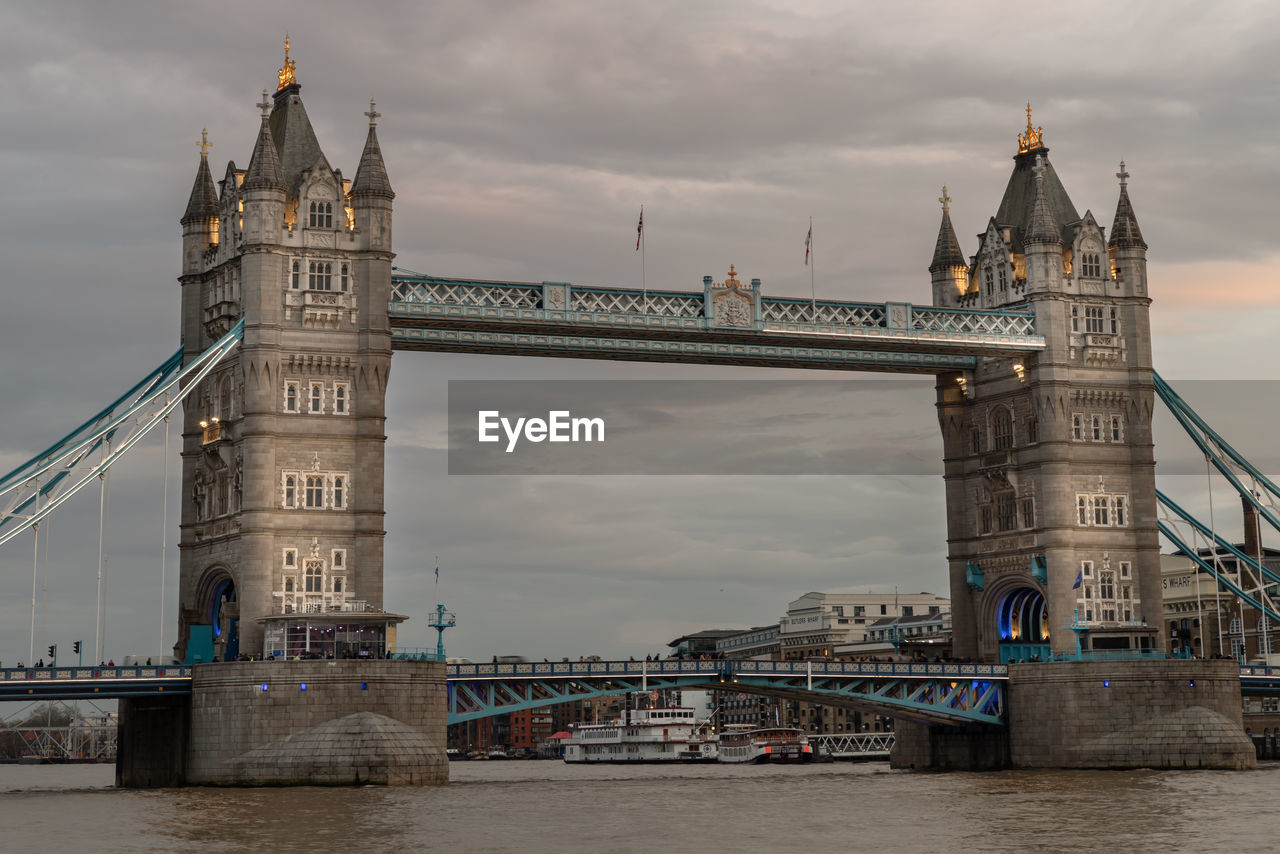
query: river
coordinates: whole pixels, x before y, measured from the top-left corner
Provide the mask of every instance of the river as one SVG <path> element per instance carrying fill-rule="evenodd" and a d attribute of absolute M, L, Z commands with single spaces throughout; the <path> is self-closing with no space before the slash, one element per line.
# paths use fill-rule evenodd
<path fill-rule="evenodd" d="M 699 852 L 900 852 L 1273 851 L 1280 826 L 1273 799 L 1280 784 L 1280 762 L 1267 762 L 1254 772 L 1110 771 L 1033 771 L 939 774 L 892 771 L 883 763 L 767 767 L 706 765 L 572 766 L 553 761 L 453 762 L 451 785 L 434 788 L 352 788 L 116 790 L 111 766 L 0 766 L 0 848 L 8 852 L 182 851 L 187 852 L 366 851 L 541 852 L 591 852 L 595 854 Z"/>

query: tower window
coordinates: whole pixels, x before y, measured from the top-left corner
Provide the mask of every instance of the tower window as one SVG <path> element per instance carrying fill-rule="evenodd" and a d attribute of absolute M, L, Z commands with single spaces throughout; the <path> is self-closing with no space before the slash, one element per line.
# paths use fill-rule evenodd
<path fill-rule="evenodd" d="M 285 412 L 294 413 L 298 412 L 298 384 L 295 382 L 287 382 L 285 389 L 285 399 L 284 406 Z"/>
<path fill-rule="evenodd" d="M 1087 333 L 1099 334 L 1104 332 L 1104 311 L 1102 306 L 1086 306 L 1085 315 Z"/>
<path fill-rule="evenodd" d="M 333 505 L 334 509 L 343 509 L 345 506 L 344 502 L 345 498 L 345 479 L 340 476 L 333 479 Z"/>
<path fill-rule="evenodd" d="M 1095 496 L 1093 500 L 1094 518 L 1094 524 L 1100 526 L 1105 526 L 1110 524 L 1109 501 L 1106 496 Z"/>
<path fill-rule="evenodd" d="M 1082 276 L 1092 278 L 1101 278 L 1101 271 L 1100 254 L 1087 252 L 1082 254 L 1081 269 Z"/>
<path fill-rule="evenodd" d="M 1076 440 L 1083 440 L 1084 436 L 1083 431 L 1083 415 L 1078 413 L 1072 414 L 1072 420 L 1073 438 Z"/>
<path fill-rule="evenodd" d="M 308 268 L 309 276 L 309 289 L 328 291 L 332 289 L 332 263 L 311 261 Z"/>
<path fill-rule="evenodd" d="M 1087 497 L 1083 495 L 1077 495 L 1078 524 L 1084 526 L 1089 525 L 1089 519 L 1088 510 L 1089 506 Z"/>
<path fill-rule="evenodd" d="M 305 592 L 310 593 L 319 593 L 323 592 L 323 561 L 317 560 L 308 560 L 306 563 L 305 576 Z"/>
<path fill-rule="evenodd" d="M 1002 406 L 994 409 L 992 415 L 992 449 L 1001 450 L 1012 448 L 1013 444 L 1013 434 L 1012 419 L 1008 409 Z"/>
<path fill-rule="evenodd" d="M 993 291 L 993 272 L 990 266 L 989 266 L 984 269 L 984 278 L 987 294 L 991 295 Z"/>
<path fill-rule="evenodd" d="M 283 553 L 283 563 L 286 568 L 291 568 L 296 566 L 296 549 L 285 549 Z"/>
<path fill-rule="evenodd" d="M 1123 437 L 1122 428 L 1122 420 L 1120 416 L 1110 416 L 1110 427 L 1111 441 L 1116 442 L 1121 442 Z"/>
<path fill-rule="evenodd" d="M 1125 526 L 1127 523 L 1127 503 L 1126 496 L 1119 495 L 1114 497 L 1114 521 L 1116 526 Z M 1122 568 L 1127 569 L 1127 564 L 1121 563 Z"/>
<path fill-rule="evenodd" d="M 283 503 L 285 508 L 292 508 L 296 507 L 296 478 L 292 475 L 286 475 L 284 481 L 284 499 Z"/>
<path fill-rule="evenodd" d="M 1007 268 L 1002 264 L 999 270 L 999 289 L 1002 293 L 1006 291 L 1007 287 Z"/>
<path fill-rule="evenodd" d="M 296 259 L 292 261 L 291 270 L 291 289 L 299 289 L 300 285 L 300 261 Z"/>
<path fill-rule="evenodd" d="M 997 530 L 1002 531 L 1013 530 L 1016 526 L 1016 504 L 1014 495 L 1010 493 L 1001 493 L 995 497 L 996 521 Z"/>
<path fill-rule="evenodd" d="M 334 414 L 347 414 L 349 397 L 347 385 L 340 383 L 335 383 L 334 396 Z"/>
<path fill-rule="evenodd" d="M 320 476 L 310 475 L 306 477 L 305 502 L 305 507 L 309 509 L 319 509 L 323 507 L 323 494 L 324 478 Z"/>
<path fill-rule="evenodd" d="M 340 271 L 340 288 L 342 292 L 347 292 L 349 289 L 349 265 L 346 263 L 342 263 Z"/>
<path fill-rule="evenodd" d="M 322 413 L 323 409 L 323 385 L 320 383 L 312 383 L 310 387 L 310 407 L 309 411 L 314 414 Z"/>
<path fill-rule="evenodd" d="M 1034 527 L 1034 502 L 1032 498 L 1028 497 L 1024 497 L 1020 501 L 1022 521 L 1021 527 L 1026 528 L 1030 528 Z"/>

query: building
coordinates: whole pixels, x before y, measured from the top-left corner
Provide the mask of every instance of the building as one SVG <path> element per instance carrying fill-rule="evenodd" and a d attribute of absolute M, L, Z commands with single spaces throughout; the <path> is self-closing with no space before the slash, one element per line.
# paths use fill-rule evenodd
<path fill-rule="evenodd" d="M 1129 174 L 1120 163 L 1119 195 L 1109 235 L 1090 210 L 1080 215 L 1050 161 L 1042 128 L 1033 126 L 1028 106 L 1026 131 L 1019 135 L 1013 168 L 1000 203 L 978 236 L 977 253 L 965 258 L 951 221 L 951 199 L 943 187 L 941 222 L 930 269 L 935 306 L 1026 311 L 1045 340 L 1045 349 L 1018 357 L 980 357 L 975 370 L 938 375 L 938 417 L 943 435 L 954 652 L 960 658 L 1007 661 L 1075 651 L 1077 634 L 1085 649 L 1160 649 L 1164 642 L 1157 629 L 1161 612 L 1161 578 L 1151 422 L 1154 401 L 1146 249 L 1127 190 Z M 1066 630 L 1078 611 L 1084 624 L 1078 633 Z"/>
<path fill-rule="evenodd" d="M 1280 624 L 1268 619 L 1256 608 L 1235 596 L 1226 583 L 1216 581 L 1200 562 L 1216 569 L 1226 581 L 1260 601 L 1270 600 L 1272 609 L 1280 594 L 1280 586 L 1244 565 L 1230 549 L 1202 547 L 1196 550 L 1197 561 L 1183 551 L 1162 555 L 1163 619 L 1169 652 L 1179 657 L 1232 657 L 1244 663 L 1264 660 L 1280 665 L 1280 657 L 1270 659 L 1280 647 Z M 1261 546 L 1259 514 L 1246 499 L 1241 499 L 1244 506 L 1244 540 L 1233 547 L 1274 573 L 1280 574 L 1280 550 Z"/>
<path fill-rule="evenodd" d="M 865 642 L 839 646 L 835 648 L 835 658 L 863 658 L 869 656 L 890 655 L 915 659 L 951 658 L 951 616 L 948 610 L 930 614 L 881 618 L 868 626 Z"/>
<path fill-rule="evenodd" d="M 836 647 L 865 642 L 870 625 L 885 617 L 935 616 L 948 609 L 950 603 L 946 598 L 927 593 L 910 594 L 888 593 L 831 593 L 811 592 L 789 603 L 786 614 L 780 619 L 778 628 L 780 652 L 783 660 L 800 660 L 812 657 L 834 657 Z"/>
<path fill-rule="evenodd" d="M 780 651 L 779 628 L 777 624 L 766 626 L 758 626 L 716 639 L 715 650 L 721 657 L 739 659 L 758 658 L 771 659 L 777 657 Z"/>
<path fill-rule="evenodd" d="M 370 103 L 363 153 L 351 180 L 327 161 L 299 95 L 301 90 L 287 40 L 275 95 L 264 94 L 256 143 L 244 169 L 229 161 L 216 185 L 209 166 L 207 137 L 203 140 L 193 188 L 182 219 L 181 327 L 185 360 L 194 358 L 243 320 L 243 343 L 184 400 L 178 656 L 190 662 L 237 655 L 330 656 L 381 654 L 402 617 L 383 613 L 383 486 L 386 382 L 392 353 L 386 308 L 391 278 L 392 192 L 376 134 L 377 112 Z"/>
<path fill-rule="evenodd" d="M 713 629 L 698 632 L 682 636 L 670 641 L 667 646 L 671 648 L 671 657 L 697 658 L 703 655 L 714 655 L 717 651 L 717 644 L 721 639 L 739 634 L 742 630 Z"/>

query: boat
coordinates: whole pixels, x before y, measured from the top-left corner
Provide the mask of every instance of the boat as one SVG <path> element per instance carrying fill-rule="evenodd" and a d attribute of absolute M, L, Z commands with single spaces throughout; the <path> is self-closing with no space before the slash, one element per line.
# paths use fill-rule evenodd
<path fill-rule="evenodd" d="M 625 717 L 609 723 L 575 725 L 563 743 L 565 763 L 581 763 L 712 762 L 718 756 L 718 740 L 707 721 L 696 719 L 694 709 L 685 706 L 649 709 L 628 710 Z"/>
<path fill-rule="evenodd" d="M 491 760 L 505 760 L 509 759 L 507 752 L 500 746 L 494 746 L 489 748 L 487 755 L 487 758 Z"/>
<path fill-rule="evenodd" d="M 814 754 L 805 732 L 799 729 L 780 727 L 752 728 L 742 727 L 730 727 L 721 734 L 718 761 L 726 763 L 799 763 L 814 761 Z"/>

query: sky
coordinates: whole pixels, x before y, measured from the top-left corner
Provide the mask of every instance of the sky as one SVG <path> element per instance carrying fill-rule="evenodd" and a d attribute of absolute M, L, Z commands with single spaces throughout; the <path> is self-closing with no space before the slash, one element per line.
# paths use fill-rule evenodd
<path fill-rule="evenodd" d="M 999 204 L 1028 104 L 1075 206 L 1111 226 L 1121 159 L 1148 250 L 1155 365 L 1168 380 L 1273 380 L 1280 314 L 1276 198 L 1280 185 L 1279 8 L 1268 2 L 1075 4 L 802 2 L 501 2 L 114 4 L 56 1 L 0 7 L 0 160 L 6 184 L 0 209 L 0 471 L 14 467 L 125 389 L 178 347 L 180 219 L 196 170 L 201 129 L 208 128 L 215 177 L 230 159 L 245 167 L 260 122 L 255 104 L 274 83 L 288 33 L 307 110 L 329 162 L 354 175 L 372 96 L 382 117 L 377 128 L 395 197 L 397 266 L 442 276 L 640 286 L 635 220 L 644 204 L 648 286 L 698 291 L 703 275 L 760 277 L 766 294 L 808 296 L 811 272 L 818 297 L 927 304 L 942 185 L 966 254 Z M 937 474 L 608 476 L 449 476 L 446 460 L 449 380 L 593 379 L 868 379 L 852 375 L 401 352 L 395 355 L 388 402 L 386 604 L 412 617 L 400 630 L 403 646 L 434 645 L 426 618 L 439 597 L 459 618 L 445 639 L 450 656 L 646 655 L 687 631 L 769 624 L 805 591 L 947 591 L 942 483 Z M 105 657 L 168 650 L 176 633 L 177 487 L 168 489 L 170 530 L 162 551 L 163 443 L 147 441 L 112 476 Z M 36 646 L 93 639 L 98 572 L 97 492 L 75 499 L 51 523 L 48 559 L 38 569 Z M 0 663 L 26 659 L 32 632 L 32 544 L 22 537 L 0 550 Z M 884 429 L 939 453 L 931 383 L 925 379 Z M 1164 477 L 1192 508 L 1207 504 L 1202 478 Z M 870 431 L 855 409 L 831 420 L 855 448 Z M 1189 451 L 1168 431 L 1157 433 L 1157 458 L 1190 460 Z M 1258 381 L 1227 399 L 1265 400 L 1270 385 Z M 815 263 L 803 265 L 804 239 L 812 216 Z M 1266 435 L 1246 418 L 1243 433 Z"/>

